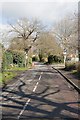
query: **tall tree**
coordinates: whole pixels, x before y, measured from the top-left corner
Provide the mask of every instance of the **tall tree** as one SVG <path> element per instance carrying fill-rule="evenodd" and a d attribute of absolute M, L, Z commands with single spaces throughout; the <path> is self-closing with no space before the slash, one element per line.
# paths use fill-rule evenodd
<path fill-rule="evenodd" d="M 78 30 L 78 26 L 77 22 L 78 24 L 77 19 L 78 21 L 77 16 L 75 13 L 75 15 L 69 16 L 67 16 L 64 18 L 54 27 L 53 32 L 53 33 L 62 47 L 62 48 L 67 50 L 68 53 L 75 53 L 78 48 L 78 34 L 77 36 Z"/>
<path fill-rule="evenodd" d="M 44 56 L 47 56 L 51 54 L 55 55 L 59 55 L 62 54 L 62 51 L 60 47 L 57 43 L 54 37 L 53 35 L 52 37 L 52 34 L 48 32 L 43 32 L 40 36 L 39 40 L 37 41 L 36 42 L 37 45 L 36 46 L 38 53 L 40 53 Z"/>
<path fill-rule="evenodd" d="M 13 33 L 11 34 L 15 34 L 15 36 L 11 43 L 10 47 L 8 48 L 11 49 L 18 49 L 18 50 L 22 49 L 25 53 L 25 67 L 26 65 L 26 57 L 29 51 L 32 47 L 34 43 L 38 38 L 39 36 L 40 31 L 41 33 L 42 27 L 42 26 L 40 22 L 36 20 L 30 21 L 29 20 L 25 18 L 26 19 L 22 19 L 18 20 L 16 24 L 14 25 L 10 24 L 10 25 L 12 29 L 10 30 L 10 34 Z"/>
<path fill-rule="evenodd" d="M 41 26 L 40 22 L 36 21 L 37 20 L 31 21 L 30 21 L 27 19 L 20 19 L 20 21 L 19 19 L 15 25 L 10 24 L 10 25 L 12 29 L 11 31 L 10 29 L 10 33 L 14 33 L 16 37 L 15 38 L 12 42 L 15 43 L 15 42 L 19 44 L 22 42 L 22 46 L 24 51 L 25 51 L 27 54 L 29 50 L 30 50 L 34 43 L 38 38 L 39 34 L 41 31 Z"/>

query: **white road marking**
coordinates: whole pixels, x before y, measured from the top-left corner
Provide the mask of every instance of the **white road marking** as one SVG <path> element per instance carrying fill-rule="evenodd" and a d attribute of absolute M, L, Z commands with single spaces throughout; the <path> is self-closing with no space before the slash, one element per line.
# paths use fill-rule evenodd
<path fill-rule="evenodd" d="M 34 93 L 37 87 L 37 85 L 36 85 L 33 90 Z"/>
<path fill-rule="evenodd" d="M 39 83 L 38 81 L 36 85 L 40 84 Z"/>
<path fill-rule="evenodd" d="M 39 78 L 39 81 L 41 79 L 41 75 L 44 73 L 42 71 L 41 74 Z"/>
<path fill-rule="evenodd" d="M 20 113 L 18 117 L 19 120 L 20 117 L 23 113 L 26 107 L 30 101 L 32 99 L 28 99 L 28 100 L 24 106 L 23 109 Z"/>
<path fill-rule="evenodd" d="M 41 75 L 40 74 L 39 81 L 41 79 Z"/>
<path fill-rule="evenodd" d="M 32 99 L 28 99 L 26 103 L 21 111 L 18 116 L 18 120 L 20 118 L 27 106 L 31 100 Z M 33 90 L 33 92 L 35 92 L 39 83 L 39 80 L 36 84 Z M 41 76 L 43 73 L 42 71 L 41 74 L 39 77 L 38 81 L 39 79 L 40 81 L 41 77 Z"/>
<path fill-rule="evenodd" d="M 43 73 L 44 72 L 41 72 L 41 76 Z"/>

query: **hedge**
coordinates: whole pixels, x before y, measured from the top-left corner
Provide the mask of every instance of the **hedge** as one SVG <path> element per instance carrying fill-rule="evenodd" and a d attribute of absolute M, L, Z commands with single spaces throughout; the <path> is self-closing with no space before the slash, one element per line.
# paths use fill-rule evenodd
<path fill-rule="evenodd" d="M 19 67 L 24 67 L 25 57 L 25 56 L 23 52 L 14 51 L 12 52 L 13 60 L 13 64 L 19 65 L 17 66 Z"/>
<path fill-rule="evenodd" d="M 2 71 L 6 69 L 9 69 L 11 67 L 11 63 L 13 65 L 17 65 L 19 67 L 24 67 L 25 57 L 24 53 L 19 51 L 6 51 L 3 53 L 2 64 Z"/>
<path fill-rule="evenodd" d="M 58 56 L 54 55 L 49 55 L 48 58 L 48 63 L 50 64 L 55 63 L 59 63 L 63 62 L 63 57 Z"/>
<path fill-rule="evenodd" d="M 2 72 L 4 69 L 8 69 L 11 63 L 12 65 L 13 63 L 13 57 L 11 52 L 6 51 L 6 52 L 3 53 L 2 62 Z"/>

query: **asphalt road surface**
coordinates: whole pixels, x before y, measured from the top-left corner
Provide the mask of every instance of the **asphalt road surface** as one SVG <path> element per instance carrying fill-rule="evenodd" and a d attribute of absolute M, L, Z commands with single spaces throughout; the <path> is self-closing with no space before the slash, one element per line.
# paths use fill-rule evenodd
<path fill-rule="evenodd" d="M 79 97 L 77 91 L 72 88 L 67 82 L 57 71 L 52 69 L 51 66 L 40 64 L 36 64 L 34 68 L 24 72 L 14 81 L 16 82 L 9 83 L 2 93 L 2 104 L 0 104 L 2 107 L 1 106 L 2 112 L 2 120 L 12 120 L 16 119 L 25 120 L 43 120 L 41 119 L 48 120 L 78 120 L 80 111 L 79 108 Z"/>

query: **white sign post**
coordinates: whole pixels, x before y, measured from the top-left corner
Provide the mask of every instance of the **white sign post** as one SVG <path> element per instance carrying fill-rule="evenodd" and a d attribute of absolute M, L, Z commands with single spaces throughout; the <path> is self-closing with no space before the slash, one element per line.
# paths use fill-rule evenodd
<path fill-rule="evenodd" d="M 64 66 L 66 61 L 66 56 L 67 52 L 65 48 L 63 53 L 64 57 Z"/>
<path fill-rule="evenodd" d="M 25 68 L 26 66 L 27 61 L 26 61 L 28 58 L 28 56 L 26 52 L 25 53 Z"/>

